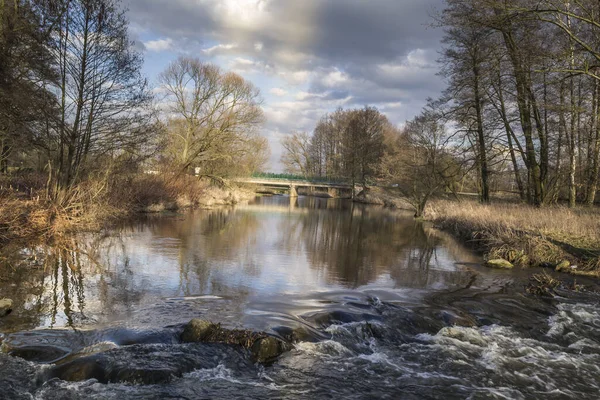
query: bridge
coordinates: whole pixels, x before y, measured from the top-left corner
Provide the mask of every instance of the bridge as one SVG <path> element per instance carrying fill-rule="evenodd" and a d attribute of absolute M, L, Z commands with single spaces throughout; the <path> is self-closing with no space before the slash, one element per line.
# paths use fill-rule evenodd
<path fill-rule="evenodd" d="M 249 178 L 236 178 L 232 179 L 233 182 L 245 184 L 251 184 L 261 186 L 268 188 L 283 189 L 289 190 L 290 197 L 298 197 L 298 188 L 306 190 L 305 195 L 316 195 L 318 188 L 323 195 L 326 192 L 328 196 L 336 198 L 341 197 L 353 198 L 353 189 L 351 184 L 335 182 L 328 182 L 313 180 L 280 179 L 276 178 L 251 177 Z"/>

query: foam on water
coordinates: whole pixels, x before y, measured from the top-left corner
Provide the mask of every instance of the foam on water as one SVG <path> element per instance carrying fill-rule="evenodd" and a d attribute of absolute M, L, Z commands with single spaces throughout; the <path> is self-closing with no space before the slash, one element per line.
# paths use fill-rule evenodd
<path fill-rule="evenodd" d="M 324 341 L 315 343 L 305 342 L 298 343 L 296 346 L 296 350 L 310 355 L 317 355 L 323 357 L 339 357 L 343 356 L 346 357 L 355 355 L 355 353 L 349 349 L 339 342 L 332 340 L 328 340 Z"/>

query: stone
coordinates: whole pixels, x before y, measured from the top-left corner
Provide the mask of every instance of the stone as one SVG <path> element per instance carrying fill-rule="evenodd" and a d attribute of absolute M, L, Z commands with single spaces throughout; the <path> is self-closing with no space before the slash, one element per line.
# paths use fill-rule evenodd
<path fill-rule="evenodd" d="M 489 260 L 486 262 L 486 266 L 493 268 L 500 269 L 510 269 L 514 268 L 514 265 L 508 261 L 503 259 L 492 259 L 494 260 Z"/>
<path fill-rule="evenodd" d="M 239 346 L 245 349 L 249 349 L 252 357 L 253 362 L 266 363 L 270 363 L 283 353 L 290 350 L 293 346 L 286 342 L 277 338 L 270 336 L 263 332 L 257 332 L 249 330 L 230 329 L 222 328 L 219 324 L 215 324 L 209 321 L 198 319 L 192 319 L 185 327 L 180 340 L 185 343 L 220 343 L 232 346 Z"/>
<path fill-rule="evenodd" d="M 12 305 L 13 303 L 11 299 L 4 298 L 6 299 L 0 299 L 0 317 L 4 317 L 11 313 L 12 311 Z"/>
<path fill-rule="evenodd" d="M 571 270 L 571 264 L 568 260 L 564 260 L 562 261 L 556 265 L 555 270 L 556 271 L 563 272 L 567 272 Z"/>
<path fill-rule="evenodd" d="M 183 332 L 181 336 L 181 340 L 188 343 L 193 342 L 201 342 L 207 339 L 213 331 L 217 326 L 209 321 L 198 319 L 192 319 L 185 327 Z"/>
<path fill-rule="evenodd" d="M 286 343 L 274 337 L 267 337 L 256 341 L 251 348 L 251 352 L 253 357 L 256 362 L 263 363 L 269 363 L 275 361 L 279 356 L 285 352 L 290 350 L 290 346 Z"/>

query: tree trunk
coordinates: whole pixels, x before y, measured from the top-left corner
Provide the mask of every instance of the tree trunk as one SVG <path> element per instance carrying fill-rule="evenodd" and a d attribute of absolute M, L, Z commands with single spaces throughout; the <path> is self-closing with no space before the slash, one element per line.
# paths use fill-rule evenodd
<path fill-rule="evenodd" d="M 8 173 L 8 157 L 10 153 L 10 148 L 7 143 L 6 144 L 3 140 L 0 150 L 0 173 L 4 174 Z"/>
<path fill-rule="evenodd" d="M 497 94 L 499 102 L 499 105 L 495 107 L 500 115 L 505 129 L 512 164 L 516 182 L 519 192 L 521 200 L 526 202 L 527 196 L 521 175 L 519 171 L 519 167 L 515 153 L 514 145 L 516 144 L 521 155 L 523 158 L 523 151 L 512 129 L 506 112 L 506 108 L 504 100 L 500 71 L 498 68 L 498 79 Z M 514 144 L 513 141 L 513 137 L 515 137 Z M 525 159 L 525 164 L 527 164 L 527 160 Z"/>
<path fill-rule="evenodd" d="M 533 191 L 533 204 L 540 207 L 543 203 L 543 194 L 542 175 L 540 166 L 537 161 L 535 146 L 533 138 L 533 130 L 530 100 L 531 100 L 530 94 L 531 90 L 528 86 L 527 74 L 524 70 L 523 64 L 518 51 L 518 47 L 514 40 L 511 33 L 507 28 L 502 31 L 505 44 L 513 67 L 516 84 L 517 94 L 517 101 L 522 129 L 525 140 L 526 147 L 525 151 L 527 160 L 527 166 Z"/>
<path fill-rule="evenodd" d="M 479 68 L 476 60 L 473 60 L 474 88 L 474 96 L 477 124 L 478 147 L 481 184 L 481 192 L 480 199 L 482 203 L 490 203 L 489 182 L 489 175 L 487 157 L 485 138 L 482 117 L 482 109 L 479 86 L 479 78 L 480 80 Z"/>
<path fill-rule="evenodd" d="M 593 111 L 594 115 L 595 123 L 592 127 L 593 135 L 591 135 L 592 143 L 591 147 L 592 149 L 592 153 L 589 161 L 591 165 L 589 170 L 588 186 L 586 200 L 586 205 L 593 206 L 595 202 L 596 195 L 598 188 L 598 182 L 600 170 L 600 97 L 599 99 L 600 92 L 600 88 L 596 80 L 595 87 L 595 91 L 596 97 Z"/>
<path fill-rule="evenodd" d="M 576 155 L 577 151 L 576 142 L 576 135 L 577 109 L 575 100 L 574 83 L 573 77 L 570 80 L 570 123 L 568 135 L 569 153 L 569 207 L 574 208 L 576 205 L 577 190 L 576 185 Z"/>

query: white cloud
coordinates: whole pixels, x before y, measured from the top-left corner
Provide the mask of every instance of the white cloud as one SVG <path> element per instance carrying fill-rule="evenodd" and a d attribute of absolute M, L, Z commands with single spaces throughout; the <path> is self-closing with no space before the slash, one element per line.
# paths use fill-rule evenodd
<path fill-rule="evenodd" d="M 277 88 L 271 88 L 269 92 L 274 95 L 280 97 L 282 97 L 288 94 L 289 93 L 285 90 L 281 88 L 275 87 Z"/>
<path fill-rule="evenodd" d="M 214 56 L 225 53 L 229 52 L 235 49 L 239 46 L 235 43 L 228 43 L 226 44 L 219 44 L 202 50 L 202 52 L 206 55 L 210 56 Z"/>
<path fill-rule="evenodd" d="M 144 42 L 144 46 L 145 46 L 147 50 L 157 52 L 166 51 L 171 49 L 173 44 L 173 40 L 169 38 L 165 39 L 152 40 Z"/>
<path fill-rule="evenodd" d="M 281 70 L 276 74 L 290 84 L 296 86 L 302 85 L 308 83 L 311 73 L 306 70 L 299 70 L 295 71 L 291 70 Z"/>

